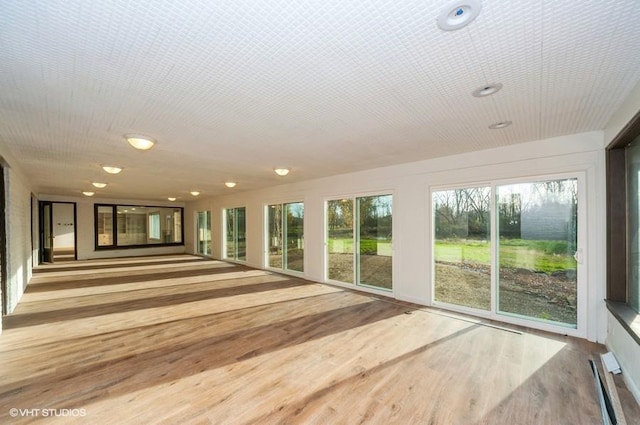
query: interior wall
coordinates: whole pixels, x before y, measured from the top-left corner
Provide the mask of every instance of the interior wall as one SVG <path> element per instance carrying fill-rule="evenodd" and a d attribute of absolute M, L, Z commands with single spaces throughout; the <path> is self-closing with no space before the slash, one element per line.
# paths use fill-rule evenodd
<path fill-rule="evenodd" d="M 324 282 L 324 204 L 326 200 L 352 195 L 393 194 L 393 291 L 390 295 L 397 299 L 428 305 L 431 299 L 431 242 L 430 189 L 436 187 L 472 184 L 494 180 L 523 178 L 571 172 L 581 173 L 585 176 L 586 218 L 589 237 L 582 241 L 587 272 L 586 303 L 588 309 L 587 322 L 582 328 L 580 336 L 603 342 L 606 334 L 604 267 L 605 208 L 603 132 L 590 132 L 500 148 L 411 163 L 297 183 L 244 192 L 240 181 L 235 194 L 189 202 L 185 211 L 186 228 L 185 239 L 187 252 L 194 252 L 194 219 L 196 211 L 212 210 L 212 257 L 222 258 L 222 212 L 224 208 L 247 207 L 247 265 L 258 268 L 265 268 L 264 209 L 267 204 L 301 201 L 305 203 L 304 237 L 305 241 L 305 279 Z"/>
<path fill-rule="evenodd" d="M 52 195 L 40 194 L 40 200 L 59 202 L 76 202 L 77 208 L 77 221 L 76 225 L 77 239 L 77 250 L 78 260 L 126 257 L 155 255 L 172 254 L 180 254 L 185 252 L 185 246 L 175 246 L 153 247 L 122 249 L 95 250 L 95 229 L 94 204 L 144 205 L 155 206 L 178 207 L 183 207 L 184 203 L 172 202 L 154 201 L 134 199 L 118 199 L 75 197 L 67 197 Z"/>
<path fill-rule="evenodd" d="M 8 312 L 11 313 L 19 302 L 32 275 L 31 222 L 31 195 L 32 191 L 28 180 L 12 158 L 5 152 L 0 152 L 5 163 L 6 181 L 5 193 L 6 199 L 6 220 L 5 227 L 7 231 L 7 284 Z"/>
<path fill-rule="evenodd" d="M 52 205 L 53 235 L 54 236 L 53 245 L 54 250 L 57 249 L 73 249 L 75 244 L 74 239 L 74 229 L 75 225 L 74 212 L 74 205 L 70 203 L 56 203 Z"/>
<path fill-rule="evenodd" d="M 606 345 L 614 353 L 623 373 L 624 378 L 628 388 L 634 395 L 639 404 L 640 402 L 640 360 L 640 346 L 622 326 L 614 316 L 607 310 L 608 330 Z"/>

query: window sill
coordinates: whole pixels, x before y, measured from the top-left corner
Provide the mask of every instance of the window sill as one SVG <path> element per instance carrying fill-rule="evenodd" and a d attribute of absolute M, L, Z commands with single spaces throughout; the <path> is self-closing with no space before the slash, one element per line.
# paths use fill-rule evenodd
<path fill-rule="evenodd" d="M 605 300 L 608 309 L 617 320 L 623 326 L 639 346 L 640 344 L 640 315 L 624 303 Z"/>

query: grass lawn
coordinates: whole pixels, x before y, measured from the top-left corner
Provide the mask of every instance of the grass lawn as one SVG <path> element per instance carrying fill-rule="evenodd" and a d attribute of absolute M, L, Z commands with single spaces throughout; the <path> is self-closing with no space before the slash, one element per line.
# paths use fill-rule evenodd
<path fill-rule="evenodd" d="M 576 262 L 572 254 L 567 253 L 567 242 L 549 241 L 532 241 L 517 239 L 505 239 L 500 241 L 499 254 L 501 268 L 521 268 L 549 274 L 558 271 L 562 271 L 576 268 Z M 490 265 L 491 248 L 488 241 L 456 239 L 458 240 L 438 240 L 435 244 L 435 260 L 452 263 L 469 263 Z"/>

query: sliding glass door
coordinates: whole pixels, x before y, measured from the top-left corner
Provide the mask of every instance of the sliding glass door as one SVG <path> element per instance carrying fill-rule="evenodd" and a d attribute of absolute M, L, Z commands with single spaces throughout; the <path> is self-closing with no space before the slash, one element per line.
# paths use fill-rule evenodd
<path fill-rule="evenodd" d="M 267 242 L 266 261 L 267 267 L 297 272 L 304 272 L 304 203 L 300 202 L 293 203 L 267 205 Z"/>
<path fill-rule="evenodd" d="M 208 211 L 200 211 L 196 213 L 196 253 L 202 255 L 211 255 L 211 213 Z"/>
<path fill-rule="evenodd" d="M 578 240 L 578 178 L 572 177 L 476 187 L 441 190 L 432 192 L 433 211 L 433 304 L 443 304 L 488 312 L 492 314 L 542 322 L 576 329 L 578 322 L 578 262 L 580 255 Z"/>
<path fill-rule="evenodd" d="M 346 283 L 354 283 L 355 264 L 354 247 L 354 215 L 353 213 L 354 199 L 341 199 L 327 201 L 327 277 L 329 280 L 338 281 Z"/>
<path fill-rule="evenodd" d="M 246 260 L 246 208 L 242 207 L 240 208 L 227 208 L 224 213 L 225 245 L 223 250 L 224 258 L 233 260 L 244 261 Z"/>
<path fill-rule="evenodd" d="M 346 283 L 354 283 L 358 285 L 387 290 L 392 290 L 392 195 L 387 195 L 370 196 L 330 200 L 326 204 L 326 250 L 327 263 L 326 275 L 328 280 Z"/>
<path fill-rule="evenodd" d="M 577 243 L 578 206 L 577 200 L 577 178 L 496 186 L 498 237 L 498 274 L 497 308 L 499 313 L 555 322 L 575 327 L 577 323 L 577 258 L 579 254 Z"/>
<path fill-rule="evenodd" d="M 491 191 L 490 187 L 470 187 L 433 192 L 434 238 L 434 300 L 441 302 L 483 310 L 491 310 L 491 250 L 490 215 Z"/>

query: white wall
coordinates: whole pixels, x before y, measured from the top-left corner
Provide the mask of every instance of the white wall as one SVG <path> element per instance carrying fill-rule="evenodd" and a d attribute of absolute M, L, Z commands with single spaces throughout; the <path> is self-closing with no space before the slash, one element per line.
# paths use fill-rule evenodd
<path fill-rule="evenodd" d="M 268 188 L 256 191 L 240 192 L 243 183 L 239 181 L 236 194 L 190 202 L 185 211 L 185 239 L 187 251 L 194 252 L 194 219 L 196 210 L 212 210 L 212 256 L 221 259 L 222 237 L 222 209 L 243 206 L 247 207 L 247 265 L 264 268 L 264 205 L 283 202 L 305 201 L 305 278 L 316 281 L 324 281 L 324 200 L 349 195 L 393 193 L 394 253 L 394 287 L 392 296 L 398 299 L 429 305 L 431 297 L 430 187 L 456 185 L 570 172 L 584 174 L 586 186 L 584 194 L 588 235 L 582 242 L 586 261 L 586 285 L 582 293 L 589 313 L 577 332 L 565 332 L 603 342 L 606 334 L 604 261 L 605 209 L 603 132 L 591 132 L 506 147 L 360 172 Z"/>
<path fill-rule="evenodd" d="M 31 192 L 28 182 L 19 171 L 9 168 L 8 173 L 8 184 L 6 190 L 7 217 L 8 273 L 8 311 L 12 312 L 21 298 L 32 275 L 31 258 Z"/>
<path fill-rule="evenodd" d="M 185 252 L 185 246 L 172 246 L 139 248 L 123 249 L 95 250 L 94 211 L 94 204 L 145 205 L 175 207 L 183 207 L 185 203 L 162 201 L 136 200 L 134 199 L 117 199 L 78 197 L 68 197 L 42 194 L 38 197 L 41 200 L 63 202 L 75 202 L 77 206 L 77 221 L 76 225 L 77 239 L 77 250 L 78 260 L 140 256 L 171 254 L 179 254 Z"/>
<path fill-rule="evenodd" d="M 7 233 L 7 285 L 8 313 L 12 313 L 23 294 L 32 274 L 31 222 L 31 189 L 30 184 L 12 156 L 0 146 L 0 152 L 5 170 L 6 221 L 4 225 Z M 3 327 L 0 320 L 0 333 Z"/>
<path fill-rule="evenodd" d="M 632 392 L 639 404 L 640 402 L 640 345 L 635 341 L 610 312 L 607 312 L 608 330 L 606 344 L 609 350 L 614 353 L 623 373 L 624 378 L 628 388 Z"/>
<path fill-rule="evenodd" d="M 71 249 L 75 246 L 74 235 L 75 220 L 74 217 L 74 208 L 73 204 L 60 203 L 58 204 L 53 204 L 52 213 L 53 229 L 52 227 L 54 237 L 53 244 L 53 249 Z"/>

